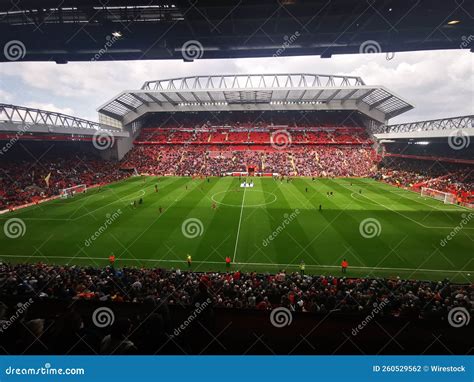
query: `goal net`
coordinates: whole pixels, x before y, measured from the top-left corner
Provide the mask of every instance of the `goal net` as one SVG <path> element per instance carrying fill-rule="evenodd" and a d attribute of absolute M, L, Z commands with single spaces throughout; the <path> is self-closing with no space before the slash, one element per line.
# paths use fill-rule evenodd
<path fill-rule="evenodd" d="M 80 184 L 82 185 L 77 185 L 72 187 L 66 188 L 61 190 L 60 193 L 61 198 L 65 198 L 72 197 L 77 193 L 82 193 L 86 191 L 87 189 L 86 185 L 84 184 Z"/>
<path fill-rule="evenodd" d="M 446 204 L 456 204 L 456 198 L 453 194 L 436 190 L 430 188 L 422 187 L 421 190 L 421 196 L 424 197 L 430 197 L 441 201 Z"/>

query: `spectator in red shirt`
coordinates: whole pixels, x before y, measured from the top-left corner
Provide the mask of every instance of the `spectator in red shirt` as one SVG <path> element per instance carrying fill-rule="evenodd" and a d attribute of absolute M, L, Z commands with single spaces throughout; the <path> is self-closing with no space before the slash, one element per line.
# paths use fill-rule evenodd
<path fill-rule="evenodd" d="M 342 263 L 341 261 L 342 273 L 346 273 L 347 271 L 348 265 L 349 265 L 346 259 L 343 259 Z"/>
<path fill-rule="evenodd" d="M 109 262 L 112 267 L 114 266 L 115 260 L 115 254 L 114 256 L 113 254 L 109 256 Z"/>
<path fill-rule="evenodd" d="M 241 276 L 240 270 L 238 270 L 234 273 L 233 278 L 235 281 L 239 281 L 240 280 L 240 276 Z"/>

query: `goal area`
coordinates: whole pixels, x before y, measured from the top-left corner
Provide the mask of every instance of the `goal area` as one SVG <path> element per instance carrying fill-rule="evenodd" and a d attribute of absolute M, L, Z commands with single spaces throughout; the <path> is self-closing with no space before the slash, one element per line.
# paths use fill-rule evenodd
<path fill-rule="evenodd" d="M 60 197 L 63 198 L 67 198 L 72 197 L 77 193 L 81 193 L 86 192 L 87 188 L 88 187 L 84 184 L 80 184 L 82 185 L 78 185 L 60 190 Z"/>
<path fill-rule="evenodd" d="M 456 196 L 451 193 L 439 191 L 439 190 L 432 189 L 430 188 L 422 187 L 421 190 L 421 196 L 424 197 L 430 197 L 441 201 L 446 204 L 456 204 Z"/>

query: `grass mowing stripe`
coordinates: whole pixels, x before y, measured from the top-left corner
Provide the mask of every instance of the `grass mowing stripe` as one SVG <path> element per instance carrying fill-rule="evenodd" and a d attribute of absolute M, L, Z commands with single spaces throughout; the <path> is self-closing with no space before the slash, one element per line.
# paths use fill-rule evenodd
<path fill-rule="evenodd" d="M 253 259 L 257 259 L 271 264 L 278 261 L 277 254 L 271 247 L 267 245 L 268 238 L 274 231 L 273 224 L 279 224 L 283 218 L 283 212 L 282 199 L 279 199 L 275 193 L 278 187 L 278 183 L 272 180 L 257 178 L 254 181 L 254 188 L 246 191 L 245 212 L 242 222 L 239 240 L 238 259 L 238 263 L 245 262 L 249 262 Z"/>
<path fill-rule="evenodd" d="M 187 215 L 182 217 L 184 222 L 188 219 L 198 219 L 199 229 L 202 229 L 201 235 L 194 237 L 186 237 L 183 230 L 183 225 L 181 231 L 172 236 L 176 238 L 176 234 L 180 238 L 179 242 L 176 246 L 180 256 L 189 253 L 193 255 L 193 260 L 202 261 L 219 258 L 222 251 L 221 245 L 224 245 L 224 252 L 226 248 L 226 240 L 222 238 L 223 234 L 222 229 L 228 223 L 218 223 L 223 211 L 224 218 L 228 218 L 227 213 L 232 214 L 232 211 L 220 207 L 212 208 L 214 203 L 212 196 L 216 194 L 222 195 L 227 193 L 223 190 L 229 190 L 233 185 L 232 178 L 220 179 L 210 178 L 208 183 L 207 180 L 203 185 L 196 189 L 201 193 L 196 195 L 192 205 L 188 211 Z M 202 266 L 198 265 L 198 267 L 192 269 L 195 271 L 200 271 Z"/>
<path fill-rule="evenodd" d="M 194 198 L 194 194 L 199 186 L 196 182 L 190 188 L 189 183 L 198 181 L 193 181 L 189 178 L 177 178 L 178 180 L 175 185 L 174 189 L 164 195 L 160 201 L 152 204 L 157 204 L 163 208 L 162 213 L 154 209 L 147 210 L 151 223 L 145 227 L 141 226 L 136 227 L 139 233 L 130 244 L 127 245 L 127 250 L 137 254 L 146 253 L 151 256 L 175 254 L 170 248 L 166 239 L 177 235 L 177 229 L 181 234 L 181 223 L 185 220 L 180 218 L 183 211 L 187 211 L 186 204 L 186 200 L 190 198 Z M 170 221 L 179 224 L 169 224 Z"/>
<path fill-rule="evenodd" d="M 382 235 L 377 235 L 370 239 L 361 235 L 360 230 L 360 226 L 361 222 L 368 218 L 372 218 L 376 216 L 380 219 L 384 218 L 379 211 L 367 211 L 362 204 L 362 208 L 357 208 L 361 203 L 350 196 L 351 190 L 347 190 L 339 184 L 341 180 L 324 179 L 322 182 L 333 192 L 333 196 L 325 196 L 324 206 L 330 205 L 330 211 L 324 208 L 321 215 L 325 216 L 329 213 L 338 217 L 331 220 L 330 226 L 338 233 L 340 239 L 331 239 L 337 249 L 336 244 L 343 249 L 338 253 L 336 252 L 338 256 L 337 260 L 339 264 L 345 258 L 350 259 L 349 262 L 353 264 L 355 262 L 361 266 L 379 266 L 381 261 L 387 260 L 393 264 L 390 254 L 390 247 Z M 388 254 L 385 258 L 379 254 L 381 253 Z M 341 210 L 341 205 L 347 206 Z"/>
<path fill-rule="evenodd" d="M 146 198 L 143 204 L 133 208 L 127 203 L 122 214 L 98 239 L 94 241 L 94 245 L 87 248 L 90 251 L 96 252 L 96 248 L 102 248 L 106 256 L 109 253 L 114 252 L 118 258 L 124 257 L 124 253 L 131 257 L 137 257 L 134 251 L 129 250 L 131 246 L 140 239 L 150 226 L 148 221 L 152 221 L 151 225 L 155 224 L 158 219 L 160 219 L 166 210 L 161 214 L 155 209 L 150 207 L 150 200 L 157 197 L 160 204 L 165 199 L 170 198 L 171 194 L 175 198 L 174 192 L 188 181 L 182 178 L 176 178 L 155 194 L 150 194 L 150 197 Z M 94 229 L 99 229 L 100 223 L 94 224 L 88 235 L 92 234 Z M 144 242 L 140 242 L 141 246 L 148 247 Z M 74 243 L 74 237 L 70 240 Z M 82 249 L 88 254 L 85 248 Z"/>
<path fill-rule="evenodd" d="M 466 240 L 459 237 L 453 238 L 450 243 L 450 251 L 456 254 L 455 256 L 443 253 L 443 247 L 439 244 L 446 236 L 444 230 L 440 230 L 433 227 L 420 228 L 420 226 L 415 225 L 410 221 L 414 220 L 407 215 L 409 212 L 401 213 L 401 216 L 410 220 L 408 223 L 404 220 L 399 222 L 400 227 L 404 227 L 407 235 L 412 237 L 400 246 L 399 253 L 406 258 L 410 265 L 416 268 L 420 263 L 422 264 L 427 261 L 441 269 L 446 269 L 446 267 L 450 267 L 454 269 L 462 269 L 467 263 L 470 257 L 472 250 Z M 414 217 L 426 213 L 417 211 L 413 211 Z M 393 212 L 398 213 L 392 207 L 388 213 Z M 406 201 L 402 201 L 400 205 L 405 207 Z M 393 217 L 394 221 L 400 220 L 400 217 Z M 416 232 L 416 236 L 410 235 L 410 232 Z M 382 199 L 387 197 L 376 194 Z M 432 212 L 441 214 L 439 212 Z"/>
<path fill-rule="evenodd" d="M 43 203 L 41 205 L 47 209 L 42 210 L 42 217 L 24 217 L 20 215 L 22 213 L 27 215 L 31 213 L 37 206 L 28 207 L 17 211 L 19 212 L 15 216 L 25 220 L 42 220 L 73 221 L 78 220 L 86 216 L 91 215 L 96 212 L 96 211 L 118 202 L 125 202 L 120 200 L 113 200 L 109 203 L 106 202 L 112 199 L 112 195 L 99 192 L 95 188 L 91 192 L 87 192 L 84 194 L 76 195 L 74 198 L 66 199 L 72 202 L 66 203 L 61 199 L 57 199 Z M 86 213 L 73 219 L 71 217 L 78 209 L 75 203 L 85 200 L 87 205 L 97 205 L 97 207 L 92 211 L 87 210 Z M 138 190 L 137 184 L 127 185 L 128 183 L 119 189 L 124 193 L 123 197 L 127 196 L 132 188 Z M 0 220 L 7 220 L 10 215 L 0 218 Z M 103 198 L 107 198 L 104 205 Z M 85 204 L 78 206 L 85 208 Z M 71 216 L 71 209 L 75 210 Z M 62 215 L 62 218 L 57 217 Z M 53 208 L 47 208 L 48 207 L 55 207 Z"/>
<path fill-rule="evenodd" d="M 143 185 L 139 184 L 135 184 L 126 188 L 127 193 L 120 197 L 121 196 L 111 190 L 114 188 L 110 188 L 112 195 L 102 195 L 109 198 L 110 202 L 105 204 L 102 200 L 99 199 L 100 195 L 99 193 L 91 198 L 91 203 L 88 204 L 88 207 L 95 208 L 91 211 L 84 206 L 80 206 L 85 209 L 86 209 L 86 213 L 75 218 L 71 219 L 72 216 L 69 216 L 70 220 L 79 220 L 87 216 L 92 216 L 99 212 L 98 211 L 110 206 L 120 203 L 125 205 L 135 198 L 139 199 L 144 197 L 145 193 L 143 189 Z M 132 195 L 129 194 L 133 191 Z"/>
<path fill-rule="evenodd" d="M 295 200 L 303 205 L 300 212 L 297 216 L 287 228 L 285 232 L 290 231 L 292 240 L 289 246 L 289 250 L 292 254 L 291 263 L 300 260 L 304 260 L 306 264 L 310 265 L 313 263 L 318 264 L 322 263 L 320 257 L 324 255 L 316 247 L 316 243 L 321 243 L 325 238 L 328 229 L 333 229 L 328 224 L 324 224 L 324 228 L 320 229 L 323 219 L 310 200 L 314 198 L 308 199 L 308 194 L 302 190 L 304 186 L 303 180 L 294 180 L 285 185 L 282 190 L 287 191 L 281 193 L 281 198 L 293 207 Z M 315 233 L 315 227 L 317 232 Z"/>
<path fill-rule="evenodd" d="M 445 226 L 441 227 L 437 226 L 429 226 L 424 224 L 418 220 L 414 219 L 407 215 L 408 212 L 412 212 L 418 215 L 422 212 L 418 210 L 414 207 L 414 203 L 409 203 L 409 201 L 395 201 L 390 197 L 383 194 L 385 193 L 377 193 L 376 191 L 370 190 L 369 192 L 375 196 L 371 198 L 364 194 L 360 196 L 392 212 L 397 214 L 414 223 L 424 228 L 429 229 L 447 229 L 451 230 L 453 228 L 450 226 Z M 395 203 L 405 207 L 408 207 L 410 211 L 406 211 L 407 213 L 403 213 L 398 210 L 390 206 L 391 203 L 392 205 Z M 382 199 L 389 203 L 381 203 L 383 202 L 376 199 Z M 434 213 L 433 211 L 429 213 Z M 466 229 L 471 229 L 470 227 Z M 347 187 L 343 186 L 344 187 L 347 189 Z"/>
<path fill-rule="evenodd" d="M 352 232 L 350 236 L 349 244 L 354 251 L 350 251 L 352 255 L 357 254 L 356 258 L 365 266 L 370 266 L 377 267 L 383 264 L 393 268 L 399 264 L 400 268 L 413 266 L 403 254 L 403 244 L 407 238 L 407 234 L 400 226 L 398 217 L 394 219 L 385 209 L 370 209 L 362 208 L 359 210 L 352 210 L 347 213 L 350 219 L 354 220 L 354 224 Z M 361 184 L 357 184 L 357 182 L 340 179 L 339 181 L 329 180 L 333 187 L 342 198 L 348 198 L 352 199 L 354 204 L 364 206 L 359 199 L 352 198 L 353 188 L 343 185 L 350 182 L 358 186 L 363 195 L 367 193 L 368 189 L 367 185 Z M 372 234 L 367 234 L 366 229 L 368 222 L 374 221 L 381 225 Z"/>
<path fill-rule="evenodd" d="M 148 177 L 131 179 L 104 187 L 103 191 L 91 190 L 72 199 L 54 201 L 42 204 L 42 209 L 26 208 L 18 216 L 25 219 L 26 231 L 22 237 L 12 239 L 3 234 L 5 221 L 17 215 L 7 213 L 0 218 L 0 234 L 1 258 L 8 261 L 39 261 L 100 266 L 106 265 L 109 252 L 121 253 L 117 266 L 127 265 L 177 267 L 186 267 L 185 256 L 187 250 L 191 253 L 199 271 L 226 271 L 224 256 L 236 254 L 234 267 L 247 271 L 277 271 L 283 268 L 298 269 L 299 255 L 305 260 L 308 273 L 333 274 L 339 267 L 339 258 L 350 247 L 351 252 L 346 252 L 351 264 L 348 276 L 365 277 L 369 274 L 392 277 L 397 276 L 436 280 L 449 276 L 454 281 L 473 281 L 472 236 L 473 219 L 459 232 L 453 230 L 462 211 L 456 208 L 452 211 L 441 211 L 428 204 L 439 206 L 438 202 L 409 200 L 418 196 L 408 194 L 407 199 L 397 194 L 402 191 L 368 179 L 316 179 L 296 178 L 288 183 L 265 178 L 254 178 L 255 189 L 242 189 L 237 178 L 212 178 L 209 184 L 206 180 L 174 177 L 160 178 Z M 359 233 L 359 222 L 371 215 L 383 224 L 382 238 L 385 243 L 363 239 Z M 186 217 L 200 218 L 205 228 L 203 235 L 194 239 L 183 238 L 181 226 Z M 102 230 L 92 245 L 86 247 L 84 241 L 103 226 L 107 213 L 113 213 L 118 207 L 124 211 L 111 225 Z M 85 207 L 72 218 L 76 218 L 82 211 L 89 212 L 78 220 L 33 220 L 40 218 L 68 218 L 83 202 Z M 295 220 L 283 226 L 281 221 L 296 208 L 301 210 Z M 145 190 L 144 203 L 136 208 L 129 207 L 132 199 L 138 200 L 141 190 Z M 398 213 L 427 225 L 450 227 L 450 231 L 423 227 Z M 284 227 L 266 247 L 262 243 L 262 238 L 267 238 L 280 226 Z M 450 232 L 457 233 L 446 246 L 441 246 L 440 241 Z M 401 259 L 389 251 L 405 235 L 407 239 L 396 249 Z M 219 203 L 217 210 L 211 209 L 212 199 Z M 159 218 L 158 205 L 167 211 Z M 335 196 L 327 198 L 326 191 L 335 191 Z M 154 183 L 159 184 L 159 193 L 154 192 Z M 322 214 L 318 210 L 319 204 L 323 204 Z M 376 266 L 388 254 L 387 260 Z M 363 191 L 361 197 L 357 192 L 359 188 Z M 308 254 L 296 244 L 301 244 Z"/>
<path fill-rule="evenodd" d="M 408 189 L 402 188 L 398 188 L 397 187 L 395 191 L 395 186 L 379 181 L 374 182 L 380 190 L 386 191 L 399 196 L 413 201 L 426 206 L 431 209 L 435 209 L 441 211 L 449 211 L 447 212 L 463 210 L 473 211 L 470 208 L 454 204 L 445 204 L 442 202 L 433 198 L 428 197 L 426 198 L 422 197 L 420 193 L 416 191 Z M 442 208 L 440 208 L 440 204 L 444 204 Z M 421 203 L 420 199 L 425 200 Z"/>
<path fill-rule="evenodd" d="M 378 191 L 382 196 L 386 194 L 381 190 L 385 190 L 392 195 L 397 195 L 400 197 L 398 199 L 399 203 L 403 199 L 407 200 L 406 204 L 410 202 L 414 210 L 421 212 L 422 211 L 426 211 L 429 213 L 424 216 L 434 215 L 435 221 L 437 220 L 439 222 L 436 224 L 441 224 L 445 220 L 444 217 L 447 217 L 450 221 L 454 223 L 459 220 L 460 220 L 459 216 L 464 210 L 454 205 L 449 205 L 453 207 L 448 209 L 446 208 L 438 208 L 439 201 L 432 199 L 426 199 L 425 202 L 422 202 L 418 199 L 423 199 L 421 196 L 413 194 L 414 193 L 407 190 L 396 194 L 388 188 L 381 188 L 382 183 L 378 182 L 379 183 L 375 183 L 375 187 L 378 187 Z M 420 209 L 421 204 L 424 208 Z M 388 187 L 393 188 L 393 185 Z"/>
<path fill-rule="evenodd" d="M 237 251 L 238 243 L 240 232 L 241 223 L 243 211 L 244 206 L 245 202 L 246 187 L 244 187 L 244 188 L 241 207 L 239 220 L 234 249 L 233 260 L 232 262 L 235 262 L 235 259 Z"/>
<path fill-rule="evenodd" d="M 194 253 L 197 255 L 196 260 L 219 260 L 223 265 L 226 255 L 231 256 L 234 248 L 234 236 L 236 233 L 234 227 L 235 222 L 238 217 L 242 191 L 236 178 L 229 177 L 221 179 L 213 179 L 210 181 L 216 185 L 207 193 L 210 199 L 209 204 L 202 214 L 209 214 L 213 217 L 205 227 L 204 234 L 198 245 L 194 249 Z M 211 210 L 211 203 L 216 203 L 216 208 Z"/>

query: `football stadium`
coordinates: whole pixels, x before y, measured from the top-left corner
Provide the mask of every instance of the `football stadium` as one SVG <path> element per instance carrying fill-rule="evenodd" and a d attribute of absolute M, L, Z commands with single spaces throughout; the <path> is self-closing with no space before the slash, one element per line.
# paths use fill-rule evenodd
<path fill-rule="evenodd" d="M 415 111 L 417 100 L 412 94 L 399 94 L 383 81 L 376 83 L 357 75 L 314 71 L 190 74 L 186 76 L 150 77 L 130 88 L 128 82 L 89 112 L 98 116 L 88 120 L 72 113 L 0 101 L 0 285 L 1 347 L 3 354 L 58 355 L 321 354 L 472 354 L 474 291 L 474 114 L 468 114 L 412 120 L 404 114 Z M 84 47 L 69 46 L 62 54 L 53 41 L 44 52 L 36 47 L 22 56 L 28 61 L 54 60 L 57 64 L 85 60 Z M 178 51 L 184 61 L 200 61 L 203 54 L 215 59 L 232 57 L 232 39 L 223 43 L 228 51 L 206 47 L 218 42 L 203 39 L 207 44 L 192 40 L 193 49 Z M 159 6 L 161 18 L 154 20 L 155 8 L 139 8 L 144 23 L 187 19 L 180 5 Z M 72 8 L 54 7 L 43 23 L 89 23 Z M 10 26 L 26 26 L 36 10 L 0 12 Z M 125 48 L 112 53 L 97 51 L 90 61 L 140 59 Z M 253 39 L 241 54 L 246 57 L 273 57 Z M 177 59 L 175 49 L 169 58 L 152 49 L 146 59 Z M 131 8 L 119 6 L 108 9 L 110 15 L 123 17 Z M 452 48 L 427 37 L 427 50 Z M 351 42 L 333 54 L 350 53 L 358 44 Z M 17 40 L 9 55 L 21 53 L 23 41 Z M 279 54 L 304 55 L 306 51 L 283 52 L 291 47 L 285 44 Z M 394 42 L 393 51 L 422 49 L 413 45 L 399 48 Z M 112 33 L 119 43 L 127 31 Z M 189 28 L 200 30 L 192 15 Z M 291 10 L 294 1 L 279 5 Z M 450 99 L 438 93 L 441 103 Z"/>
<path fill-rule="evenodd" d="M 21 240 L 6 240 L 2 246 L 5 258 L 13 262 L 44 261 L 49 263 L 106 266 L 113 255 L 117 265 L 169 268 L 187 268 L 187 257 L 191 255 L 192 271 L 226 271 L 226 257 L 231 259 L 230 267 L 235 270 L 269 272 L 298 271 L 303 262 L 307 273 L 330 275 L 339 272 L 341 261 L 350 259 L 350 275 L 414 278 L 440 281 L 448 275 L 452 280 L 468 282 L 474 280 L 474 264 L 469 264 L 473 236 L 469 195 L 463 187 L 450 194 L 446 186 L 432 188 L 432 179 L 421 179 L 410 187 L 376 171 L 377 157 L 411 159 L 415 154 L 381 153 L 372 148 L 377 138 L 369 129 L 413 107 L 382 86 L 367 86 L 361 78 L 326 75 L 272 75 L 195 77 L 148 82 L 136 91 L 124 92 L 99 108 L 99 120 L 111 123 L 109 130 L 91 130 L 88 135 L 65 134 L 54 136 L 34 132 L 27 124 L 45 111 L 22 110 L 14 106 L 2 105 L 5 115 L 13 117 L 10 122 L 21 122 L 26 132 L 20 139 L 37 141 L 60 141 L 67 151 L 70 145 L 90 145 L 104 157 L 117 159 L 111 166 L 106 163 L 89 164 L 90 156 L 78 162 L 87 176 L 79 175 L 76 184 L 68 178 L 77 176 L 78 168 L 70 167 L 71 174 L 62 175 L 60 168 L 51 172 L 38 168 L 38 184 L 57 196 L 45 203 L 44 190 L 33 189 L 19 203 L 33 203 L 29 208 L 14 208 L 2 217 L 6 234 L 21 235 Z M 463 219 L 466 226 L 446 247 L 439 244 Z M 131 125 L 131 130 L 115 135 L 112 126 L 124 126 Z M 103 166 L 100 176 L 93 176 L 96 166 Z M 473 118 L 465 117 L 460 123 L 471 124 Z M 65 256 L 63 248 L 70 248 L 70 256 Z M 14 120 L 16 115 L 23 115 L 25 119 Z M 387 126 L 388 132 L 398 126 Z M 45 240 L 46 231 L 52 240 Z M 122 137 L 128 131 L 131 137 Z"/>

